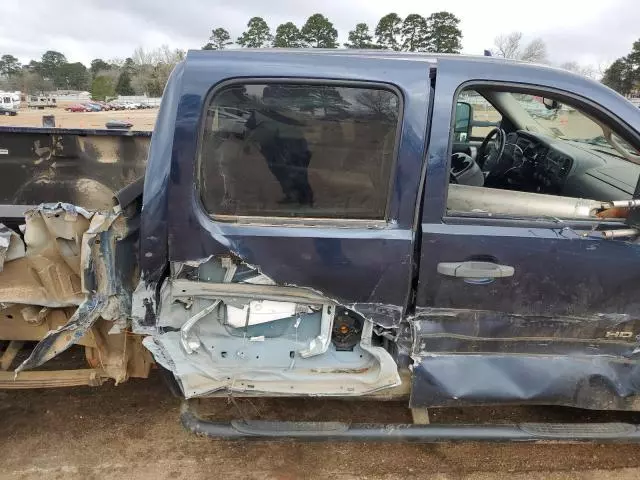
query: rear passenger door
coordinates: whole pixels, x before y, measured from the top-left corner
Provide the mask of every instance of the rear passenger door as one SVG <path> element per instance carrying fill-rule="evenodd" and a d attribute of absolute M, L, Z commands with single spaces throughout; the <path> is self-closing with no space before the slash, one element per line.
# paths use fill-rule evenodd
<path fill-rule="evenodd" d="M 414 219 L 423 159 L 429 79 L 427 63 L 418 62 L 403 64 L 384 59 L 326 55 L 240 54 L 223 54 L 205 76 L 188 61 L 184 79 L 193 79 L 192 95 L 185 95 L 180 103 L 178 132 L 174 146 L 170 203 L 170 261 L 181 262 L 231 254 L 255 267 L 279 285 L 305 286 L 348 306 L 384 327 L 398 325 L 409 299 L 415 231 Z M 197 135 L 198 151 L 190 149 L 192 133 Z M 264 75 L 255 78 L 257 61 Z M 310 77 L 309 72 L 323 73 Z"/>

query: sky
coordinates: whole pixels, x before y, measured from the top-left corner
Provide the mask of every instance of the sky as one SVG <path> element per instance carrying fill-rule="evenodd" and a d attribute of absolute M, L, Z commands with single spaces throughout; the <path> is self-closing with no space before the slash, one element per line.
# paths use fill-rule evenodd
<path fill-rule="evenodd" d="M 484 49 L 492 48 L 496 36 L 520 30 L 526 39 L 540 37 L 546 42 L 550 61 L 556 64 L 571 61 L 596 67 L 603 66 L 628 53 L 634 41 L 640 39 L 640 7 L 637 0 L 536 0 L 529 2 L 514 0 L 396 0 L 389 2 L 377 0 L 145 0 L 0 0 L 0 54 L 12 54 L 25 63 L 32 59 L 39 59 L 46 50 L 54 50 L 64 53 L 70 62 L 80 61 L 88 65 L 93 58 L 113 59 L 130 57 L 136 47 L 151 49 L 164 45 L 185 50 L 201 48 L 207 41 L 213 27 L 226 27 L 234 40 L 244 31 L 248 18 L 262 16 L 274 30 L 281 23 L 292 21 L 300 27 L 312 13 L 323 13 L 339 31 L 339 40 L 345 43 L 349 31 L 359 22 L 366 22 L 372 31 L 380 17 L 393 11 L 403 17 L 413 12 L 425 16 L 445 9 L 460 18 L 463 35 L 463 53 L 482 54 Z"/>

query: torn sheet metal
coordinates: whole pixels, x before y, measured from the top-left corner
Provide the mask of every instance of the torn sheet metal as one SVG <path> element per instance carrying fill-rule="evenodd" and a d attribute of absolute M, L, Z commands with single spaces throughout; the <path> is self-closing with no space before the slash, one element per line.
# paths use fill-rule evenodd
<path fill-rule="evenodd" d="M 36 368 L 54 357 L 79 341 L 100 317 L 103 310 L 106 307 L 107 299 L 103 297 L 91 296 L 79 306 L 74 314 L 65 325 L 55 330 L 49 331 L 41 341 L 36 345 L 27 359 L 15 370 L 16 374 L 21 371 Z"/>
<path fill-rule="evenodd" d="M 4 225 L 0 223 L 0 271 L 2 271 L 5 262 L 17 259 L 23 257 L 25 254 L 25 247 L 24 243 L 17 233 L 13 231 Z"/>
<path fill-rule="evenodd" d="M 46 204 L 28 212 L 25 216 L 25 225 L 22 226 L 24 255 L 10 261 L 6 261 L 0 274 L 0 302 L 55 307 L 78 306 L 84 299 L 81 286 L 80 252 L 83 233 L 90 227 L 90 213 L 66 204 Z"/>
<path fill-rule="evenodd" d="M 377 325 L 388 328 L 398 327 L 402 320 L 404 312 L 404 306 L 376 303 L 354 303 L 352 304 L 347 304 L 348 307 Z"/>
<path fill-rule="evenodd" d="M 640 408 L 640 320 L 623 314 L 603 314 L 587 318 L 524 316 L 487 311 L 437 309 L 422 309 L 411 322 L 413 341 L 410 355 L 415 363 L 410 407 L 455 406 L 503 403 L 560 405 L 594 409 L 636 410 Z"/>
<path fill-rule="evenodd" d="M 333 303 L 331 300 L 308 289 L 267 285 L 252 285 L 241 283 L 210 283 L 185 280 L 172 280 L 171 285 L 173 295 L 177 298 L 199 297 L 204 298 L 221 298 L 236 301 L 250 301 L 256 299 L 314 304 Z"/>
<path fill-rule="evenodd" d="M 197 260 L 182 262 L 172 262 L 169 276 L 161 286 L 154 283 L 147 283 L 144 278 L 139 283 L 133 295 L 132 316 L 132 328 L 135 333 L 146 334 L 153 334 L 156 328 L 167 324 L 161 317 L 160 312 L 164 297 L 161 290 L 169 284 L 177 296 L 187 299 L 196 296 L 207 298 L 223 298 L 240 304 L 239 308 L 244 308 L 248 301 L 253 298 L 264 300 L 317 303 L 330 303 L 347 307 L 377 325 L 393 328 L 399 326 L 403 318 L 404 306 L 378 303 L 350 302 L 342 302 L 306 285 L 299 286 L 291 283 L 278 284 L 269 276 L 263 273 L 258 266 L 249 264 L 235 256 L 216 256 L 210 255 Z M 225 268 L 220 268 L 226 260 L 234 269 L 229 280 L 224 280 Z"/>
<path fill-rule="evenodd" d="M 159 363 L 173 373 L 187 398 L 207 395 L 216 392 L 253 392 L 269 395 L 318 395 L 337 396 L 360 395 L 400 385 L 400 378 L 395 360 L 382 346 L 372 346 L 373 324 L 366 321 L 360 335 L 349 348 L 338 348 L 331 342 L 334 319 L 340 307 L 331 299 L 311 289 L 277 285 L 254 266 L 234 262 L 231 257 L 206 258 L 196 264 L 172 264 L 172 280 L 167 280 L 160 292 L 160 306 L 155 329 L 143 342 Z"/>
<path fill-rule="evenodd" d="M 220 391 L 239 392 L 256 392 L 281 395 L 360 395 L 401 384 L 395 362 L 389 353 L 381 347 L 371 345 L 372 325 L 368 323 L 362 334 L 362 341 L 351 351 L 337 351 L 329 340 L 335 308 L 334 304 L 309 306 L 271 300 L 267 301 L 268 314 L 280 317 L 267 321 L 258 318 L 249 323 L 249 307 L 244 322 L 238 322 L 237 314 L 246 310 L 222 302 L 218 299 L 210 299 L 194 296 L 191 304 L 169 301 L 177 296 L 170 295 L 163 300 L 162 323 L 173 323 L 173 329 L 146 337 L 143 343 L 158 363 L 173 372 L 187 399 Z M 177 324 L 187 325 L 189 318 L 198 318 L 197 324 L 189 325 L 188 349 L 182 337 L 182 330 L 174 331 Z M 182 295 L 183 285 L 176 282 L 172 283 L 172 290 Z M 247 304 L 254 308 L 262 302 L 248 299 Z M 242 284 L 214 284 L 238 286 Z"/>
<path fill-rule="evenodd" d="M 133 292 L 131 314 L 132 332 L 139 334 L 145 334 L 149 335 L 155 333 L 159 324 L 158 319 L 159 303 L 157 297 L 157 293 L 158 285 L 154 283 L 152 284 L 147 284 L 143 281 L 140 281 Z"/>
<path fill-rule="evenodd" d="M 65 325 L 47 334 L 35 348 L 28 359 L 23 362 L 15 372 L 37 367 L 78 341 L 100 317 L 109 320 L 126 319 L 130 308 L 130 297 L 124 277 L 132 268 L 123 261 L 128 255 L 117 255 L 119 242 L 128 235 L 124 219 L 116 210 L 94 213 L 72 205 L 60 204 L 44 204 L 27 212 L 22 230 L 24 241 L 24 255 L 11 259 L 15 250 L 8 249 L 4 267 L 0 275 L 0 302 L 8 304 L 35 305 L 39 307 L 61 307 L 78 306 L 77 310 Z"/>

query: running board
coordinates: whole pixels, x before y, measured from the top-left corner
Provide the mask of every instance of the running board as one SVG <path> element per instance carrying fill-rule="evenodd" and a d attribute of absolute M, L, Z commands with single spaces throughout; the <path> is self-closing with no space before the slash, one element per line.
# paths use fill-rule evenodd
<path fill-rule="evenodd" d="M 187 402 L 183 402 L 181 410 L 181 423 L 188 430 L 195 434 L 219 439 L 242 440 L 352 441 L 403 442 L 427 443 L 465 441 L 510 442 L 557 442 L 571 443 L 586 442 L 609 443 L 640 443 L 640 428 L 634 424 L 622 423 L 578 423 L 574 424 L 532 423 L 493 425 L 431 424 L 425 425 L 403 424 L 351 424 L 340 422 L 302 422 L 247 420 L 237 420 L 229 422 L 216 422 L 200 419 Z"/>

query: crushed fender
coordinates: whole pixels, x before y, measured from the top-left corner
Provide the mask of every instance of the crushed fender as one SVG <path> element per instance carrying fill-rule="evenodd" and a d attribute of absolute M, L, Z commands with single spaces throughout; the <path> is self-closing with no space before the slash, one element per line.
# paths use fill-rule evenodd
<path fill-rule="evenodd" d="M 17 233 L 11 230 L 0 223 L 0 272 L 4 267 L 5 261 L 8 261 L 23 257 L 25 254 L 25 248 L 24 244 Z"/>
<path fill-rule="evenodd" d="M 39 366 L 76 343 L 94 324 L 98 319 L 113 320 L 127 319 L 130 309 L 130 293 L 126 276 L 132 269 L 123 262 L 130 256 L 120 248 L 120 242 L 128 236 L 126 222 L 118 207 L 106 212 L 93 212 L 68 204 L 42 204 L 25 214 L 25 224 L 20 227 L 22 235 L 0 224 L 0 303 L 7 305 L 13 304 L 34 306 L 42 308 L 78 307 L 67 323 L 56 330 L 49 331 L 34 349 L 29 357 L 16 369 L 16 373 Z"/>
<path fill-rule="evenodd" d="M 205 396 L 219 392 L 271 395 L 358 396 L 397 386 L 401 383 L 396 363 L 387 350 L 380 345 L 372 343 L 374 324 L 356 310 L 343 305 L 309 288 L 290 285 L 278 285 L 258 268 L 231 257 L 214 257 L 195 262 L 172 264 L 171 275 L 160 290 L 158 315 L 153 328 L 143 342 L 158 363 L 174 374 L 186 398 Z M 146 324 L 147 308 L 143 302 L 151 292 L 140 286 L 134 295 L 134 303 L 139 303 L 138 324 Z M 343 329 L 338 343 L 332 335 L 334 325 Z"/>

